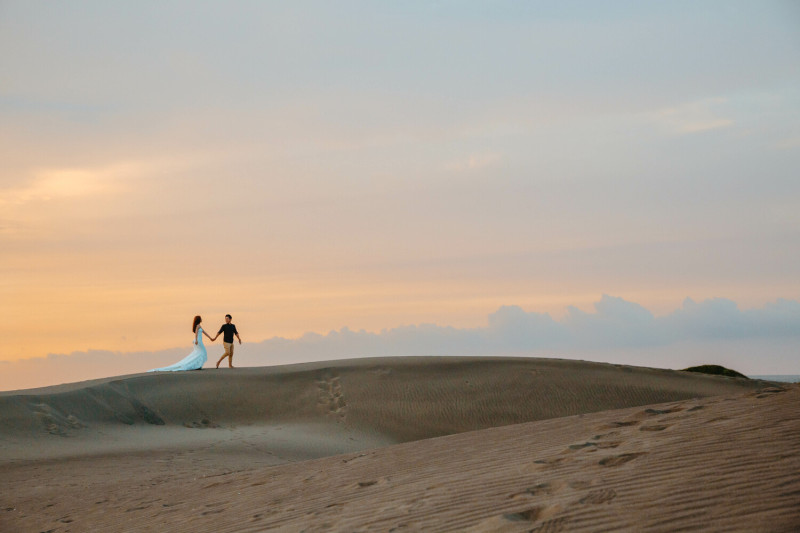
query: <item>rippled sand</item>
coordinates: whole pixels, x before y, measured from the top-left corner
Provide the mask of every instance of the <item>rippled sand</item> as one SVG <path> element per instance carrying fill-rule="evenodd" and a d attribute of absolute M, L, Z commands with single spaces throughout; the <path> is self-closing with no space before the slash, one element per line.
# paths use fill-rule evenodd
<path fill-rule="evenodd" d="M 0 531 L 261 531 L 265 530 L 416 531 L 615 531 L 795 531 L 800 525 L 800 388 L 670 371 L 563 360 L 468 358 L 386 358 L 245 369 L 130 376 L 0 395 Z"/>

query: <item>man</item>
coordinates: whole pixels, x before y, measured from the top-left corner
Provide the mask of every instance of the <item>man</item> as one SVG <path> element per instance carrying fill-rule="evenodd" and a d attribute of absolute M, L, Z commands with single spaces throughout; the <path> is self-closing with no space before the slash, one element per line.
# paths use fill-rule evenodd
<path fill-rule="evenodd" d="M 216 364 L 216 368 L 219 368 L 220 363 L 227 357 L 229 358 L 229 368 L 233 368 L 232 361 L 234 350 L 233 343 L 235 335 L 241 345 L 242 342 L 235 325 L 231 323 L 232 318 L 230 314 L 226 314 L 225 317 L 225 323 L 220 328 L 217 334 L 212 341 L 216 340 L 219 334 L 223 333 L 223 343 L 225 352 Z"/>

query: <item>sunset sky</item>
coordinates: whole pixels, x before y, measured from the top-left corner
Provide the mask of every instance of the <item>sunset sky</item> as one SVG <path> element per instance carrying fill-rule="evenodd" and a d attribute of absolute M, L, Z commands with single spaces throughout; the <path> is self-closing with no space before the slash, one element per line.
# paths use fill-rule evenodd
<path fill-rule="evenodd" d="M 800 4 L 792 1 L 544 2 L 531 1 L 319 2 L 60 2 L 0 0 L 0 360 L 13 378 L 16 360 L 48 357 L 80 363 L 90 351 L 109 351 L 106 373 L 135 371 L 112 362 L 129 354 L 189 349 L 192 317 L 200 313 L 213 331 L 230 312 L 249 347 L 252 364 L 274 364 L 269 356 L 258 359 L 253 342 L 347 329 L 374 333 L 423 323 L 460 332 L 490 327 L 502 308 L 568 325 L 626 302 L 658 318 L 691 315 L 694 301 L 714 325 L 736 315 L 761 326 L 746 342 L 779 343 L 784 355 L 771 361 L 767 344 L 752 346 L 773 373 L 800 373 Z M 41 364 L 39 381 L 18 380 L 19 387 L 63 381 L 58 365 Z M 670 362 L 630 357 L 631 363 L 669 368 Z M 98 377 L 97 365 L 86 363 L 85 378 Z M 659 349 L 684 338 L 670 332 Z M 708 344 L 709 354 L 721 353 L 723 344 Z"/>

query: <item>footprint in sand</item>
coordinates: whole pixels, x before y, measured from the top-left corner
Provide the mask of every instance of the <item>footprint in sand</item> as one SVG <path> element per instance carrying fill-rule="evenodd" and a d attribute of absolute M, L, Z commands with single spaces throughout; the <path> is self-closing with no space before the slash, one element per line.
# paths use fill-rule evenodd
<path fill-rule="evenodd" d="M 227 509 L 224 507 L 218 508 L 221 506 L 223 506 L 230 502 L 215 502 L 217 503 L 205 504 L 207 509 L 200 514 L 204 516 L 207 515 L 216 514 L 224 512 Z"/>
<path fill-rule="evenodd" d="M 786 392 L 787 388 L 775 387 L 768 387 L 766 388 L 757 390 L 755 394 L 755 398 L 761 399 L 769 397 L 773 394 L 779 393 Z"/>
<path fill-rule="evenodd" d="M 542 507 L 533 507 L 531 508 L 513 513 L 509 513 L 504 515 L 505 519 L 513 522 L 524 521 L 533 522 L 538 520 L 544 508 Z"/>
<path fill-rule="evenodd" d="M 526 466 L 525 470 L 530 472 L 545 469 L 552 469 L 557 467 L 564 462 L 565 458 L 558 457 L 560 458 L 542 459 L 536 460 Z"/>
<path fill-rule="evenodd" d="M 569 446 L 570 451 L 571 450 L 578 450 L 588 448 L 592 448 L 591 452 L 592 451 L 595 451 L 597 446 L 597 442 L 583 442 L 585 443 L 574 444 Z"/>
<path fill-rule="evenodd" d="M 134 507 L 126 509 L 125 513 L 126 512 L 132 512 L 146 509 L 150 507 L 150 505 L 142 505 L 140 506 Z"/>
<path fill-rule="evenodd" d="M 611 429 L 614 430 L 628 427 L 632 427 L 640 424 L 640 420 L 629 420 L 625 421 L 614 421 L 597 427 L 596 429 L 601 430 L 607 430 Z M 612 432 L 606 434 L 598 435 L 594 437 L 595 440 L 610 435 L 617 434 L 620 432 Z"/>
<path fill-rule="evenodd" d="M 585 480 L 572 480 L 568 482 L 569 488 L 573 489 L 577 489 L 581 490 L 589 488 L 592 484 L 592 482 Z"/>
<path fill-rule="evenodd" d="M 273 509 L 268 511 L 257 513 L 251 516 L 250 522 L 255 522 L 265 519 L 263 518 L 268 518 L 272 517 L 279 512 Z"/>
<path fill-rule="evenodd" d="M 550 519 L 543 522 L 532 529 L 529 530 L 529 533 L 559 533 L 566 530 L 568 519 L 567 517 L 559 517 Z"/>
<path fill-rule="evenodd" d="M 616 421 L 611 423 L 608 427 L 614 428 L 627 427 L 638 425 L 641 422 L 633 420 L 635 421 Z"/>
<path fill-rule="evenodd" d="M 567 452 L 572 451 L 585 450 L 589 452 L 596 452 L 596 450 L 617 448 L 622 443 L 619 441 L 604 441 L 600 439 L 609 436 L 618 436 L 618 431 L 603 435 L 596 435 L 589 441 L 573 444 L 569 446 Z"/>
<path fill-rule="evenodd" d="M 644 425 L 639 428 L 640 431 L 654 432 L 658 431 L 662 431 L 671 426 L 667 425 Z"/>
<path fill-rule="evenodd" d="M 327 415 L 334 417 L 337 421 L 345 422 L 347 413 L 347 406 L 338 374 L 334 372 L 326 374 L 324 377 L 316 382 L 319 390 L 318 405 L 325 411 Z"/>
<path fill-rule="evenodd" d="M 534 496 L 551 495 L 559 490 L 561 486 L 561 483 L 544 482 L 528 488 L 523 491 L 512 494 L 508 496 L 508 499 L 516 499 Z"/>
<path fill-rule="evenodd" d="M 665 409 L 655 409 L 649 408 L 644 411 L 644 414 L 649 415 L 661 415 L 673 413 L 682 411 L 684 409 L 681 407 L 675 406 Z"/>
<path fill-rule="evenodd" d="M 488 529 L 493 531 L 506 530 L 509 526 L 508 522 L 514 522 L 526 528 L 526 531 L 544 533 L 558 533 L 565 530 L 567 522 L 567 518 L 563 516 L 554 516 L 562 513 L 562 508 L 558 505 L 544 506 L 540 505 L 538 506 L 532 506 L 491 518 L 479 524 L 475 531 L 480 531 Z"/>
<path fill-rule="evenodd" d="M 80 429 L 86 427 L 78 418 L 71 414 L 66 416 L 46 403 L 29 404 L 34 414 L 41 422 L 50 434 L 62 436 L 68 436 L 70 430 Z"/>
<path fill-rule="evenodd" d="M 558 505 L 551 505 L 547 506 L 539 505 L 518 511 L 504 514 L 503 517 L 506 520 L 516 522 L 539 522 L 549 520 L 562 511 L 562 508 Z"/>
<path fill-rule="evenodd" d="M 578 501 L 578 503 L 585 504 L 600 504 L 609 502 L 617 496 L 616 490 L 609 488 L 592 491 Z"/>
<path fill-rule="evenodd" d="M 202 418 L 200 421 L 186 422 L 182 425 L 187 428 L 202 429 L 215 428 L 219 428 L 220 426 L 212 421 L 208 418 Z"/>
<path fill-rule="evenodd" d="M 355 456 L 348 458 L 342 460 L 342 462 L 346 464 L 352 462 L 352 461 L 356 461 L 364 457 L 366 457 L 371 454 L 362 453 Z"/>
<path fill-rule="evenodd" d="M 597 449 L 611 449 L 619 447 L 621 445 L 621 441 L 608 441 L 604 442 L 598 442 L 597 445 Z"/>
<path fill-rule="evenodd" d="M 637 426 L 642 422 L 638 418 L 648 417 L 658 415 L 662 415 L 679 412 L 684 410 L 684 408 L 679 406 L 673 406 L 665 409 L 659 409 L 649 408 L 634 415 L 636 419 L 631 420 L 615 421 L 599 427 L 598 429 L 616 429 Z"/>
<path fill-rule="evenodd" d="M 646 452 L 640 452 L 636 453 L 627 453 L 615 456 L 606 457 L 600 460 L 598 464 L 602 466 L 615 467 L 630 462 L 638 457 L 646 454 Z"/>
<path fill-rule="evenodd" d="M 359 489 L 363 489 L 369 487 L 377 485 L 382 485 L 388 482 L 389 478 L 383 477 L 375 479 L 369 479 L 362 481 L 356 483 L 355 487 Z"/>

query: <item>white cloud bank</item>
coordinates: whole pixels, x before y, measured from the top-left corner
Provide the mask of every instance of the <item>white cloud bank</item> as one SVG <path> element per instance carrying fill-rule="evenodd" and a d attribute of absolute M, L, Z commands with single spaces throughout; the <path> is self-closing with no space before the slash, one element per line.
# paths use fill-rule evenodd
<path fill-rule="evenodd" d="M 408 355 L 493 355 L 520 354 L 553 350 L 558 352 L 596 350 L 643 349 L 662 347 L 689 342 L 739 341 L 765 339 L 773 340 L 785 339 L 800 343 L 800 302 L 780 299 L 760 309 L 740 310 L 735 302 L 725 299 L 710 299 L 699 303 L 687 298 L 681 308 L 663 317 L 656 317 L 641 305 L 605 294 L 595 305 L 595 312 L 589 313 L 570 306 L 566 316 L 559 322 L 546 313 L 527 312 L 517 306 L 503 306 L 489 316 L 486 327 L 462 329 L 431 324 L 403 326 L 375 333 L 344 328 L 324 335 L 308 333 L 297 339 L 273 338 L 258 344 L 258 352 L 294 359 Z"/>
<path fill-rule="evenodd" d="M 735 302 L 721 297 L 698 302 L 686 298 L 681 308 L 665 316 L 657 317 L 641 305 L 604 294 L 591 313 L 570 306 L 564 319 L 556 320 L 546 313 L 527 312 L 517 306 L 503 306 L 489 316 L 487 326 L 462 329 L 431 324 L 403 326 L 377 332 L 353 331 L 346 327 L 326 334 L 311 333 L 292 339 L 278 337 L 237 347 L 236 365 L 258 366 L 360 357 L 422 355 L 525 355 L 582 359 L 667 368 L 680 368 L 694 364 L 715 363 L 733 367 L 748 374 L 800 374 L 800 301 L 779 299 L 759 309 L 740 310 Z M 125 353 L 96 350 L 0 363 L 0 390 L 8 390 L 138 372 L 173 362 L 183 356 L 186 349 L 175 348 L 156 352 Z M 209 345 L 209 367 L 221 354 L 221 345 Z"/>

